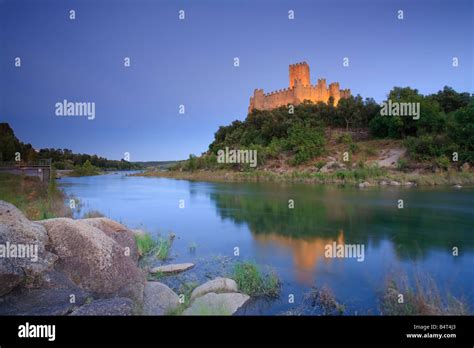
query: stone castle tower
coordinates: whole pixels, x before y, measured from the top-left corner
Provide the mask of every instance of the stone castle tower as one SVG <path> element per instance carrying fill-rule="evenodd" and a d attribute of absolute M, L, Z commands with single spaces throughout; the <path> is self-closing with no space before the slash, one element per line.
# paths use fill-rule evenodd
<path fill-rule="evenodd" d="M 253 97 L 250 98 L 249 113 L 254 109 L 263 110 L 269 110 L 290 104 L 297 105 L 301 103 L 305 100 L 309 100 L 314 103 L 321 102 L 327 103 L 330 97 L 334 97 L 334 103 L 336 106 L 340 99 L 349 97 L 351 93 L 349 89 L 340 90 L 338 82 L 332 83 L 327 86 L 325 79 L 318 79 L 317 85 L 311 85 L 309 65 L 305 62 L 289 65 L 289 88 L 280 90 L 265 94 L 262 89 L 255 89 Z"/>

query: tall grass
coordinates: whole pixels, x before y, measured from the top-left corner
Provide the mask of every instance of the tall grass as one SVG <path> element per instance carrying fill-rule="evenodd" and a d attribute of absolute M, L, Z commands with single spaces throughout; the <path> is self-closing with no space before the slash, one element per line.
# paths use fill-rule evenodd
<path fill-rule="evenodd" d="M 157 244 L 154 251 L 156 257 L 161 260 L 165 260 L 168 259 L 170 250 L 174 239 L 174 235 L 169 235 L 167 238 L 161 237 L 158 239 Z"/>
<path fill-rule="evenodd" d="M 280 290 L 280 281 L 275 273 L 263 274 L 255 264 L 248 262 L 235 264 L 233 271 L 233 278 L 238 285 L 240 291 L 251 296 L 263 296 L 278 297 Z"/>
<path fill-rule="evenodd" d="M 147 254 L 156 246 L 156 242 L 150 234 L 145 232 L 146 233 L 141 233 L 135 234 L 135 240 L 137 245 L 138 251 L 138 252 L 141 257 Z"/>
<path fill-rule="evenodd" d="M 71 217 L 71 210 L 65 205 L 65 194 L 57 186 L 54 177 L 54 172 L 51 176 L 52 178 L 49 184 L 41 182 L 39 178 L 5 173 L 0 173 L 0 199 L 10 203 L 14 205 L 24 213 L 26 217 L 32 220 L 38 220 L 59 217 Z"/>
<path fill-rule="evenodd" d="M 400 272 L 391 274 L 387 277 L 385 288 L 381 296 L 380 303 L 381 311 L 383 315 L 469 315 L 470 313 L 467 303 L 461 299 L 458 299 L 448 292 L 442 295 L 434 280 L 430 277 L 416 273 L 412 282 L 410 282 L 406 274 Z"/>
<path fill-rule="evenodd" d="M 135 240 L 137 245 L 138 251 L 140 256 L 143 257 L 149 254 L 153 254 L 157 259 L 164 260 L 168 259 L 172 244 L 175 237 L 174 234 L 170 234 L 169 236 L 165 238 L 163 237 L 153 238 L 150 233 L 146 232 L 135 234 Z"/>

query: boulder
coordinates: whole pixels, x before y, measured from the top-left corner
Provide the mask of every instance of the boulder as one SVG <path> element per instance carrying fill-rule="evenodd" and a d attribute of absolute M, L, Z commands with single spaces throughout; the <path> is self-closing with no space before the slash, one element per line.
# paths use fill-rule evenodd
<path fill-rule="evenodd" d="M 183 315 L 232 315 L 247 302 L 251 298 L 247 295 L 239 293 L 218 293 L 211 292 L 197 298 L 192 302 L 191 306 L 184 311 Z"/>
<path fill-rule="evenodd" d="M 390 185 L 395 186 L 400 186 L 401 185 L 400 182 L 396 181 L 390 181 Z"/>
<path fill-rule="evenodd" d="M 170 311 L 176 309 L 179 305 L 179 298 L 177 294 L 167 286 L 159 282 L 147 282 L 145 286 L 143 300 L 143 315 L 165 315 Z"/>
<path fill-rule="evenodd" d="M 173 264 L 156 267 L 153 268 L 149 271 L 152 273 L 177 273 L 182 272 L 194 267 L 194 263 L 183 263 L 179 264 Z"/>
<path fill-rule="evenodd" d="M 238 287 L 237 283 L 233 280 L 228 278 L 224 278 L 218 277 L 203 284 L 194 289 L 191 295 L 191 301 L 198 297 L 200 297 L 206 294 L 211 292 L 218 293 L 231 293 L 238 292 Z"/>
<path fill-rule="evenodd" d="M 129 316 L 134 314 L 134 305 L 133 301 L 128 298 L 122 298 L 119 297 L 115 298 L 95 300 L 90 303 L 84 305 L 79 308 L 70 314 L 73 316 L 89 316 L 93 315 L 102 316 Z"/>
<path fill-rule="evenodd" d="M 103 232 L 108 236 L 115 240 L 118 244 L 130 251 L 130 257 L 136 262 L 138 261 L 139 255 L 137 246 L 135 240 L 135 236 L 134 232 L 130 230 L 126 227 L 119 223 L 110 219 L 103 217 L 99 217 L 97 218 L 90 218 L 80 220 L 83 222 L 99 229 Z"/>
<path fill-rule="evenodd" d="M 78 306 L 84 304 L 89 294 L 78 287 L 64 274 L 53 269 L 46 272 L 43 275 L 44 280 L 41 288 L 35 289 L 31 289 L 23 287 L 18 287 L 5 296 L 0 297 L 0 315 L 66 315 L 71 312 Z"/>
<path fill-rule="evenodd" d="M 40 225 L 31 222 L 14 205 L 0 200 L 0 296 L 4 295 L 8 293 L 21 283 L 28 287 L 36 288 L 41 281 L 42 274 L 52 267 L 57 257 L 47 250 L 49 239 L 45 229 Z"/>
<path fill-rule="evenodd" d="M 130 256 L 126 249 L 115 240 L 100 229 L 93 226 L 93 224 L 67 218 L 57 218 L 37 222 L 45 227 L 50 239 L 52 249 L 59 257 L 55 267 L 67 275 L 76 285 L 85 290 L 102 295 L 109 295 L 128 296 L 137 303 L 141 302 L 140 291 L 144 288 L 145 277 L 142 271 L 138 268 L 136 263 Z"/>
<path fill-rule="evenodd" d="M 358 184 L 358 187 L 361 188 L 365 188 L 370 186 L 370 183 L 366 182 L 362 182 Z"/>

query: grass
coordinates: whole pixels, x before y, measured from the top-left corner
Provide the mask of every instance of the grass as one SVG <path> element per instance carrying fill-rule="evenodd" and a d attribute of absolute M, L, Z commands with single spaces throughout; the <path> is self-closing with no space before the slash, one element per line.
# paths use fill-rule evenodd
<path fill-rule="evenodd" d="M 161 237 L 158 240 L 154 250 L 155 257 L 161 260 L 165 260 L 168 259 L 172 244 L 175 237 L 172 233 L 167 238 Z"/>
<path fill-rule="evenodd" d="M 53 178 L 49 184 L 42 183 L 39 178 L 33 177 L 9 174 L 10 173 L 0 173 L 0 199 L 10 203 L 14 205 L 23 212 L 28 219 L 33 220 L 39 220 L 58 217 L 71 217 L 71 211 L 65 203 L 65 194 L 58 188 Z M 50 176 L 54 178 L 54 172 Z"/>
<path fill-rule="evenodd" d="M 156 244 L 156 242 L 150 234 L 146 232 L 142 233 L 135 234 L 135 239 L 140 257 L 142 257 L 149 253 L 149 252 L 155 248 Z"/>
<path fill-rule="evenodd" d="M 251 296 L 261 296 L 278 297 L 280 292 L 280 281 L 275 273 L 263 274 L 255 264 L 248 262 L 235 264 L 233 271 L 233 278 L 238 285 L 240 291 Z"/>
<path fill-rule="evenodd" d="M 96 218 L 103 217 L 106 216 L 99 211 L 95 210 L 91 210 L 84 214 L 83 218 Z"/>
<path fill-rule="evenodd" d="M 165 273 L 161 272 L 155 272 L 153 273 L 148 273 L 148 280 L 151 281 L 158 281 L 162 279 L 166 276 Z"/>
<path fill-rule="evenodd" d="M 140 257 L 143 257 L 149 254 L 154 254 L 154 256 L 160 260 L 164 260 L 168 259 L 171 248 L 175 235 L 170 233 L 169 236 L 165 238 L 160 236 L 157 239 L 153 238 L 151 234 L 146 232 L 135 234 L 135 239 Z"/>
<path fill-rule="evenodd" d="M 381 311 L 383 315 L 470 315 L 470 311 L 466 302 L 453 296 L 448 292 L 443 296 L 439 290 L 435 282 L 431 277 L 415 274 L 414 279 L 410 284 L 407 275 L 400 273 L 393 273 L 387 277 L 386 285 L 380 300 Z M 400 295 L 403 295 L 403 300 L 400 304 Z"/>
<path fill-rule="evenodd" d="M 181 284 L 177 294 L 184 295 L 184 303 L 180 303 L 177 307 L 173 308 L 166 312 L 166 315 L 174 315 L 172 316 L 180 315 L 189 307 L 191 298 L 191 294 L 192 292 L 199 284 L 195 282 L 186 282 Z"/>

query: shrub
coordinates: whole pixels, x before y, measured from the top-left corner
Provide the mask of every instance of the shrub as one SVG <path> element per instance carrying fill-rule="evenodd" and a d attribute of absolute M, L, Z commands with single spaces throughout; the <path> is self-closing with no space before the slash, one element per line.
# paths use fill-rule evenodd
<path fill-rule="evenodd" d="M 405 142 L 406 147 L 409 154 L 412 158 L 420 160 L 426 160 L 431 158 L 441 156 L 442 152 L 439 142 L 438 143 L 433 135 L 424 135 L 420 137 L 408 137 Z"/>
<path fill-rule="evenodd" d="M 288 150 L 294 151 L 295 155 L 291 163 L 291 164 L 295 165 L 303 163 L 315 157 L 320 155 L 324 152 L 325 140 L 324 132 L 322 128 L 313 128 L 300 124 L 295 124 L 289 131 L 288 138 L 286 142 L 286 146 Z"/>
<path fill-rule="evenodd" d="M 451 163 L 448 157 L 447 157 L 443 155 L 443 156 L 438 157 L 436 160 L 436 164 L 441 168 L 444 170 L 446 170 L 450 167 Z"/>
<path fill-rule="evenodd" d="M 321 160 L 319 161 L 315 164 L 315 167 L 319 170 L 323 167 L 325 167 L 323 166 L 327 163 L 326 162 Z"/>
<path fill-rule="evenodd" d="M 401 171 L 405 170 L 407 166 L 407 161 L 404 159 L 399 159 L 397 163 L 397 169 Z"/>
<path fill-rule="evenodd" d="M 334 174 L 336 174 L 336 178 L 342 180 L 346 180 L 352 177 L 352 172 L 351 172 L 347 170 L 339 170 Z"/>
<path fill-rule="evenodd" d="M 354 142 L 353 141 L 351 134 L 347 133 L 344 133 L 340 135 L 337 140 L 338 143 L 342 143 L 348 145 Z"/>
<path fill-rule="evenodd" d="M 188 159 L 185 163 L 184 169 L 188 171 L 193 171 L 197 169 L 198 165 L 197 157 L 195 155 L 191 154 L 190 154 Z"/>
<path fill-rule="evenodd" d="M 354 154 L 358 152 L 359 152 L 359 145 L 355 143 L 350 143 L 349 145 L 349 149 L 350 153 Z"/>
<path fill-rule="evenodd" d="M 98 175 L 99 173 L 98 168 L 92 165 L 90 161 L 86 160 L 82 166 L 76 166 L 72 173 L 73 176 L 89 176 Z"/>
<path fill-rule="evenodd" d="M 278 297 L 280 290 L 280 282 L 276 274 L 272 273 L 264 275 L 262 274 L 255 264 L 247 262 L 236 264 L 233 271 L 233 278 L 236 282 L 238 284 L 239 290 L 251 296 L 263 296 Z"/>
<path fill-rule="evenodd" d="M 367 156 L 374 156 L 378 153 L 377 152 L 372 146 L 366 146 L 365 148 L 365 152 Z"/>
<path fill-rule="evenodd" d="M 474 163 L 474 101 L 469 104 L 469 105 L 454 112 L 453 113 L 448 126 L 448 136 L 459 148 L 459 160 Z"/>

